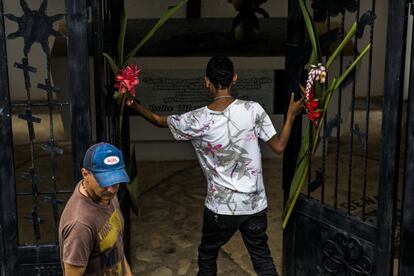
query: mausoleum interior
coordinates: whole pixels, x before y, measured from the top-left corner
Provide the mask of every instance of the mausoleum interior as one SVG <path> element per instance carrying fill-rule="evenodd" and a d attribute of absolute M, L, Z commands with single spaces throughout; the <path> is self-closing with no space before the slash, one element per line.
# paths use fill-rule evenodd
<path fill-rule="evenodd" d="M 181 114 L 208 104 L 213 100 L 204 86 L 205 67 L 211 56 L 221 54 L 230 56 L 239 79 L 231 90 L 234 98 L 259 102 L 270 116 L 277 131 L 281 131 L 287 108 L 286 96 L 293 92 L 301 98 L 301 86 L 307 81 L 304 69 L 312 46 L 306 36 L 306 28 L 293 28 L 291 13 L 299 1 L 277 0 L 189 0 L 159 29 L 129 61 L 141 70 L 135 97 L 152 111 L 162 115 Z M 364 224 L 354 229 L 377 226 L 381 201 L 380 192 L 384 167 L 382 161 L 386 156 L 383 123 L 389 111 L 385 102 L 387 50 L 389 2 L 385 1 L 355 1 L 355 7 L 332 4 L 326 19 L 313 23 L 319 34 L 325 63 L 355 22 L 360 23 L 359 34 L 345 45 L 342 53 L 328 69 L 327 79 L 331 82 L 344 72 L 370 42 L 372 47 L 331 98 L 321 127 L 320 142 L 315 145 L 299 200 L 312 205 L 321 204 L 332 210 L 321 213 L 328 217 L 336 212 Z M 56 243 L 59 217 L 76 184 L 73 136 L 77 128 L 72 118 L 69 44 L 71 28 L 65 19 L 53 21 L 53 29 L 63 34 L 47 38 L 51 57 L 46 58 L 44 45 L 35 41 L 27 55 L 22 54 L 27 43 L 22 37 L 9 37 L 21 26 L 6 16 L 4 22 L 8 78 L 11 111 L 12 149 L 16 195 L 17 238 L 19 246 Z M 135 206 L 128 207 L 128 256 L 134 275 L 162 276 L 166 275 L 197 275 L 197 252 L 201 237 L 202 221 L 207 184 L 191 143 L 174 140 L 169 128 L 157 128 L 133 111 L 127 110 L 127 124 L 119 135 L 128 143 L 126 157 L 136 155 L 137 183 L 134 190 Z M 261 142 L 264 181 L 268 200 L 268 232 L 270 249 L 278 271 L 286 275 L 306 275 L 307 263 L 288 259 L 288 253 L 296 258 L 306 251 L 297 243 L 289 250 L 286 240 L 299 235 L 298 241 L 314 238 L 315 231 L 308 235 L 299 229 L 312 219 L 305 214 L 304 219 L 297 222 L 291 236 L 282 228 L 282 216 L 289 191 L 287 187 L 295 170 L 295 161 L 303 138 L 312 124 L 305 113 L 298 117 L 299 124 L 293 138 L 296 144 L 282 155 L 274 154 L 266 143 Z M 104 51 L 116 51 L 116 33 L 97 36 L 94 9 L 97 2 L 117 6 L 109 1 L 92 1 L 86 1 L 88 48 L 80 48 L 73 52 L 88 52 L 88 71 L 89 89 L 77 92 L 89 105 L 91 142 L 112 141 L 117 130 L 111 126 L 114 119 L 113 79 L 108 62 L 96 53 L 100 36 Z M 408 170 L 406 145 L 409 107 L 412 16 L 406 18 L 407 27 L 404 33 L 402 56 L 407 57 L 401 64 L 399 131 L 393 157 L 400 165 L 393 170 L 395 177 L 395 223 L 392 261 L 394 274 L 399 276 L 400 222 L 404 201 L 405 178 Z M 131 51 L 171 6 L 182 1 L 174 0 L 123 0 L 127 15 L 125 52 Z M 220 251 L 218 262 L 218 275 L 256 275 L 241 236 L 238 232 Z M 26 3 L 31 10 L 38 10 L 47 3 L 46 15 L 67 14 L 65 0 L 2 0 L 4 13 L 23 17 L 22 3 Z M 367 256 L 374 256 L 375 246 L 368 231 L 362 231 L 369 244 L 360 246 Z M 252 3 L 256 10 L 249 14 L 255 19 L 244 19 L 243 3 Z M 323 274 L 323 267 L 319 275 L 372 275 L 376 262 L 367 257 L 370 270 L 367 274 Z M 305 0 L 312 19 L 316 19 L 313 6 L 324 1 Z M 292 30 L 303 34 L 302 48 L 294 46 L 290 42 L 298 43 Z M 34 71 L 22 70 L 23 58 L 27 58 Z M 50 93 L 37 84 L 49 84 L 59 89 Z M 295 267 L 296 274 L 284 270 L 286 260 Z M 37 119 L 32 122 L 23 116 L 29 109 Z M 324 262 L 325 247 L 321 245 L 320 262 Z M 298 202 L 299 214 L 307 206 Z M 354 224 L 350 223 L 340 233 L 345 233 Z M 330 226 L 320 231 L 324 236 Z M 28 78 L 32 85 L 27 87 Z"/>

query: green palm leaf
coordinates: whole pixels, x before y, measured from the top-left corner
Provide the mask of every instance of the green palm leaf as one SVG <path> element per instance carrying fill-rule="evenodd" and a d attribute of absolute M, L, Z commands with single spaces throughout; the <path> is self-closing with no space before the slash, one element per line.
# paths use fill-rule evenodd
<path fill-rule="evenodd" d="M 309 147 L 310 131 L 311 129 L 309 125 L 308 125 L 301 148 L 295 172 L 291 185 L 288 198 L 284 209 L 281 217 L 282 219 L 282 226 L 284 229 L 290 217 L 298 197 L 301 191 L 307 176 L 309 167 Z"/>
<path fill-rule="evenodd" d="M 339 87 L 349 74 L 360 61 L 364 55 L 368 52 L 371 46 L 370 42 L 365 48 L 353 62 L 346 70 L 338 79 L 333 90 L 335 90 Z"/>
<path fill-rule="evenodd" d="M 103 53 L 103 55 L 106 59 L 108 63 L 109 63 L 114 74 L 117 75 L 118 71 L 119 73 L 119 68 L 115 62 L 107 53 Z"/>
<path fill-rule="evenodd" d="M 127 25 L 127 13 L 125 8 L 125 4 L 123 4 L 122 7 L 121 16 L 120 33 L 118 39 L 117 47 L 118 53 L 118 65 L 121 67 L 123 67 L 124 63 L 124 46 L 126 33 Z"/>
<path fill-rule="evenodd" d="M 182 0 L 177 4 L 168 9 L 153 27 L 144 37 L 134 49 L 127 55 L 125 59 L 125 63 L 128 63 L 129 60 L 136 55 L 136 54 L 144 45 L 159 29 L 167 20 L 179 10 L 182 6 L 188 2 L 188 0 Z"/>
<path fill-rule="evenodd" d="M 344 48 L 350 40 L 355 34 L 357 29 L 357 25 L 358 24 L 354 23 L 351 28 L 348 32 L 347 34 L 340 44 L 331 55 L 326 63 L 326 68 L 328 69 L 333 62 L 340 54 L 343 50 Z"/>
<path fill-rule="evenodd" d="M 315 64 L 319 62 L 321 60 L 321 56 L 319 46 L 319 42 L 314 26 L 313 22 L 308 11 L 304 2 L 304 0 L 299 0 L 299 4 L 305 23 L 305 25 L 308 35 L 310 41 L 312 46 L 311 63 L 311 64 Z M 317 61 L 315 62 L 312 61 Z"/>

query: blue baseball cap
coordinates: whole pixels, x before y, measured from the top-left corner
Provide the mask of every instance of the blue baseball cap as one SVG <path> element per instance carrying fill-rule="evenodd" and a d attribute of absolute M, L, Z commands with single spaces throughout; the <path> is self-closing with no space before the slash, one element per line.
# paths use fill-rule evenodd
<path fill-rule="evenodd" d="M 99 185 L 102 187 L 108 187 L 116 184 L 123 183 L 129 183 L 130 181 L 129 177 L 125 170 L 125 165 L 122 153 L 120 150 L 111 144 L 102 142 L 94 145 L 89 148 L 84 156 L 83 167 L 89 171 L 92 172 Z"/>

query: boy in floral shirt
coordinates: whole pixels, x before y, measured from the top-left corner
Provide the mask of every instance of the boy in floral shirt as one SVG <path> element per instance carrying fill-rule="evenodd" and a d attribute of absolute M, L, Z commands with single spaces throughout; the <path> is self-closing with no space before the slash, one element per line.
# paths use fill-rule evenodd
<path fill-rule="evenodd" d="M 179 115 L 159 116 L 133 100 L 128 100 L 127 104 L 135 109 L 152 123 L 160 127 L 169 127 L 176 140 L 191 140 L 200 164 L 207 180 L 207 195 L 205 201 L 205 205 L 202 235 L 198 258 L 199 270 L 198 275 L 216 275 L 217 271 L 216 260 L 220 248 L 239 230 L 251 257 L 255 271 L 260 275 L 277 275 L 267 242 L 267 202 L 262 173 L 261 155 L 258 140 L 260 139 L 266 142 L 275 153 L 281 154 L 285 149 L 291 130 L 296 115 L 301 113 L 302 107 L 302 100 L 294 102 L 292 95 L 285 123 L 280 133 L 277 133 L 269 117 L 260 104 L 252 101 L 245 101 L 233 98 L 230 93 L 231 88 L 237 80 L 237 76 L 234 72 L 231 60 L 225 56 L 213 56 L 207 64 L 205 82 L 206 88 L 210 91 L 213 97 L 212 103 L 201 108 Z"/>

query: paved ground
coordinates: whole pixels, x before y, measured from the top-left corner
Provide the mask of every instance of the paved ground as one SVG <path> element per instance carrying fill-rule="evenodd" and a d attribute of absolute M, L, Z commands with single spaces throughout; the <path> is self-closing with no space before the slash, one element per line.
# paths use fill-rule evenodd
<path fill-rule="evenodd" d="M 206 188 L 205 180 L 196 161 L 176 161 L 174 162 L 140 162 L 138 166 L 140 195 L 139 202 L 139 216 L 131 215 L 132 235 L 132 263 L 134 274 L 144 276 L 195 275 L 197 270 L 197 248 L 200 240 L 203 205 Z M 323 164 L 321 159 L 314 159 L 312 171 L 325 165 L 326 175 L 325 201 L 329 204 L 334 201 L 334 184 L 338 180 L 338 195 L 337 200 L 339 208 L 346 208 L 349 176 L 352 180 L 352 213 L 359 216 L 361 211 L 361 197 L 365 178 L 367 182 L 367 196 L 375 198 L 377 191 L 379 167 L 380 122 L 377 117 L 370 122 L 370 138 L 368 152 L 367 168 L 365 172 L 364 152 L 362 143 L 355 136 L 352 152 L 352 165 L 350 165 L 350 149 L 349 136 L 341 137 L 341 147 L 337 153 L 334 138 L 327 143 L 327 158 Z M 282 253 L 282 233 L 280 223 L 280 216 L 282 209 L 282 159 L 263 160 L 264 175 L 269 204 L 269 227 L 268 231 L 270 248 L 278 270 L 281 271 Z M 17 201 L 19 224 L 19 243 L 33 242 L 34 238 L 31 212 L 36 205 L 42 219 L 40 227 L 41 242 L 54 242 L 56 237 L 55 226 L 50 201 L 47 196 L 40 196 L 35 200 L 30 196 L 19 196 Z M 63 155 L 58 156 L 58 169 L 55 178 L 50 173 L 52 165 L 46 152 L 42 151 L 40 144 L 34 145 L 34 155 L 35 173 L 44 177 L 38 189 L 43 193 L 53 189 L 55 179 L 59 189 L 70 190 L 73 184 L 71 174 L 71 145 L 67 143 L 57 143 L 65 150 Z M 219 275 L 255 275 L 246 250 L 239 235 L 235 235 L 229 243 L 221 250 L 218 262 Z M 31 192 L 30 182 L 20 176 L 32 165 L 30 158 L 30 146 L 24 143 L 15 147 L 17 192 Z M 372 204 L 367 211 L 375 211 L 376 203 Z M 311 196 L 320 197 L 320 188 Z M 67 196 L 63 195 L 58 198 L 65 201 Z M 337 172 L 335 164 L 340 164 Z"/>
<path fill-rule="evenodd" d="M 132 230 L 133 236 L 132 251 L 135 255 L 134 271 L 139 275 L 195 275 L 197 270 L 197 249 L 201 235 L 203 205 L 206 186 L 204 177 L 196 161 L 180 162 L 148 162 L 139 164 L 142 175 L 140 182 L 154 181 L 154 187 L 143 194 L 140 200 L 140 212 L 138 217 L 132 215 Z M 269 241 L 273 257 L 279 270 L 281 266 L 281 248 L 282 234 L 280 225 L 281 199 L 282 201 L 281 182 L 278 178 L 281 174 L 281 164 L 280 160 L 268 161 L 264 165 L 266 179 L 275 179 L 267 186 L 272 186 L 267 189 L 269 200 Z M 221 250 L 218 262 L 219 275 L 254 275 L 250 259 L 239 234 L 237 234 Z M 162 177 L 158 172 L 162 172 Z"/>

